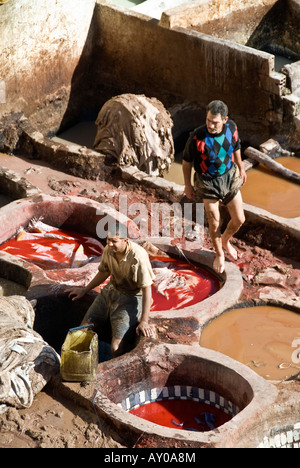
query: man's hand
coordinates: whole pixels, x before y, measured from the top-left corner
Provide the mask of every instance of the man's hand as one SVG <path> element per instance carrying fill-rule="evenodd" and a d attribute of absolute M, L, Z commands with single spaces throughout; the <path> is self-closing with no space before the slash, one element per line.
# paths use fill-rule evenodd
<path fill-rule="evenodd" d="M 68 297 L 74 301 L 78 300 L 82 298 L 86 295 L 86 288 L 73 288 L 65 291 L 67 294 L 68 292 Z"/>
<path fill-rule="evenodd" d="M 243 168 L 241 169 L 240 170 L 240 175 L 242 179 L 243 185 L 246 183 L 247 179 L 247 174 L 244 168 Z"/>
<path fill-rule="evenodd" d="M 137 325 L 136 331 L 138 335 L 141 333 L 146 337 L 150 337 L 153 335 L 152 330 L 152 328 L 147 321 L 141 321 L 138 326 Z"/>
<path fill-rule="evenodd" d="M 184 189 L 185 195 L 186 195 L 188 199 L 194 199 L 195 197 L 195 193 L 196 193 L 192 185 L 185 185 L 185 191 Z"/>

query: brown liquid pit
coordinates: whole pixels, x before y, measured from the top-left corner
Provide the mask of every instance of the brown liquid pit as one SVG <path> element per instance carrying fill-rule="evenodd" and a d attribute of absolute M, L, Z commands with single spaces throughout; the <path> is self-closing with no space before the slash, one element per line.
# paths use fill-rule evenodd
<path fill-rule="evenodd" d="M 291 218 L 300 217 L 300 186 L 280 176 L 264 166 L 260 165 L 247 171 L 247 181 L 241 191 L 245 203 L 264 209 L 275 215 L 287 218 Z M 300 173 L 300 158 L 294 157 L 280 157 L 275 160 L 285 167 L 295 172 Z"/>
<path fill-rule="evenodd" d="M 208 324 L 203 330 L 200 341 L 201 346 L 218 351 L 248 366 L 261 376 L 269 380 L 283 380 L 300 373 L 300 337 L 300 315 L 287 309 L 269 306 L 251 307 L 234 309 L 223 314 Z"/>

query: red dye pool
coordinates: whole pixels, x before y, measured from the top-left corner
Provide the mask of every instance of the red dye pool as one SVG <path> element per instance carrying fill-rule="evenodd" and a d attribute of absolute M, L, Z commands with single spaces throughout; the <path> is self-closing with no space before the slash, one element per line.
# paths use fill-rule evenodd
<path fill-rule="evenodd" d="M 86 235 L 75 232 L 60 230 L 42 222 L 33 220 L 26 230 L 20 230 L 17 236 L 1 245 L 0 250 L 33 263 L 44 270 L 61 270 L 83 266 L 94 258 L 100 259 L 105 247 L 97 240 Z M 168 256 L 150 258 L 155 277 L 152 289 L 152 311 L 176 310 L 196 304 L 204 300 L 218 291 L 220 287 L 218 278 L 205 269 Z"/>
<path fill-rule="evenodd" d="M 174 259 L 170 257 L 151 257 L 151 262 L 153 270 L 156 276 L 152 290 L 153 302 L 151 309 L 153 311 L 179 309 L 197 304 L 215 293 L 220 289 L 220 281 L 209 271 L 201 267 L 193 265 L 178 259 Z"/>
<path fill-rule="evenodd" d="M 83 234 L 67 231 L 57 229 L 40 222 L 37 222 L 29 231 L 21 230 L 16 237 L 6 242 L 0 246 L 1 250 L 33 263 L 41 268 L 45 270 L 69 268 L 79 267 L 89 262 L 92 257 L 101 257 L 104 247 L 99 241 Z"/>
<path fill-rule="evenodd" d="M 189 400 L 176 399 L 172 400 L 169 400 L 153 402 L 140 406 L 130 411 L 130 413 L 148 421 L 165 427 L 182 430 L 189 430 L 203 432 L 209 431 L 219 427 L 231 419 L 229 415 L 217 408 L 203 403 Z"/>

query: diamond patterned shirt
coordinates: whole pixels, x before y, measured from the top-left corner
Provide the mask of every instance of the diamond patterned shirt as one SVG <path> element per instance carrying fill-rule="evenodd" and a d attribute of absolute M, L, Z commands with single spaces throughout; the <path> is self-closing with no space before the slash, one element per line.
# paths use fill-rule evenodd
<path fill-rule="evenodd" d="M 237 127 L 234 121 L 228 120 L 224 125 L 222 132 L 216 135 L 211 135 L 208 131 L 206 125 L 198 128 L 191 133 L 184 150 L 183 159 L 188 162 L 194 163 L 194 168 L 196 172 L 209 178 L 213 178 L 221 176 L 230 170 L 234 161 L 234 152 L 241 148 L 239 136 Z"/>

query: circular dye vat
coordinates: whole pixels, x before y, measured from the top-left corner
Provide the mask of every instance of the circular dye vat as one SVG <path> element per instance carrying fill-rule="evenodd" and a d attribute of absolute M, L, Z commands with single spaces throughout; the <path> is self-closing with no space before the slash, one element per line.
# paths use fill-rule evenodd
<path fill-rule="evenodd" d="M 151 309 L 153 311 L 176 310 L 196 304 L 204 300 L 217 292 L 220 288 L 220 280 L 212 273 L 203 267 L 191 264 L 181 260 L 167 256 L 165 257 L 151 257 L 150 259 L 154 274 L 156 275 L 152 289 L 152 295 L 153 299 Z"/>
<path fill-rule="evenodd" d="M 21 230 L 16 237 L 7 241 L 0 246 L 0 250 L 32 263 L 44 270 L 48 270 L 68 268 L 76 268 L 84 265 L 90 262 L 94 257 L 101 257 L 104 247 L 100 242 L 95 239 L 83 234 L 63 230 L 47 225 L 40 221 L 35 221 L 25 230 Z"/>
<path fill-rule="evenodd" d="M 264 209 L 275 215 L 287 218 L 291 218 L 300 217 L 300 186 L 297 184 L 277 175 L 274 172 L 262 165 L 249 170 L 247 173 L 247 182 L 243 187 L 241 192 L 245 203 Z M 285 167 L 295 172 L 300 173 L 300 158 L 292 157 L 280 157 L 275 160 Z"/>
<path fill-rule="evenodd" d="M 120 406 L 133 415 L 158 425 L 174 429 L 191 431 L 204 432 L 214 430 L 229 421 L 240 411 L 238 407 L 215 392 L 210 390 L 184 385 L 175 385 L 175 386 L 159 388 L 149 389 L 140 392 L 127 398 Z"/>
<path fill-rule="evenodd" d="M 153 423 L 170 428 L 175 428 L 183 430 L 189 430 L 203 432 L 213 430 L 227 422 L 232 418 L 230 416 L 218 409 L 205 404 L 186 400 L 167 400 L 169 401 L 155 402 L 141 406 L 134 410 L 130 411 L 130 413 Z"/>
<path fill-rule="evenodd" d="M 287 309 L 270 306 L 253 307 L 234 309 L 223 314 L 208 324 L 201 333 L 200 346 L 218 351 L 246 365 L 266 379 L 271 380 L 283 380 L 295 375 L 300 372 L 300 358 L 297 354 L 297 347 L 300 348 L 300 315 Z"/>

